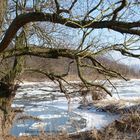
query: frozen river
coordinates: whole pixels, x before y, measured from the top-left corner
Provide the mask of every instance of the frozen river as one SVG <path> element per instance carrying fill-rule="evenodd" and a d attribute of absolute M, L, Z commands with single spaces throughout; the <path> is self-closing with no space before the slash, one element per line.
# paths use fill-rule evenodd
<path fill-rule="evenodd" d="M 73 133 L 78 131 L 82 131 L 89 130 L 95 128 L 99 129 L 105 126 L 113 121 L 118 118 L 119 118 L 119 115 L 112 115 L 105 112 L 101 112 L 96 110 L 97 109 L 93 106 L 86 108 L 81 108 L 83 109 L 77 108 L 80 106 L 80 102 L 81 98 L 78 96 L 73 97 L 71 103 L 70 108 L 71 106 L 71 110 L 69 113 L 68 108 L 68 104 L 66 99 L 63 94 L 59 92 L 59 88 L 54 83 L 45 81 L 47 82 L 26 82 L 22 84 L 18 91 L 14 101 L 12 105 L 14 107 L 18 107 L 23 108 L 24 112 L 22 114 L 18 115 L 19 118 L 23 116 L 27 116 L 27 115 L 36 117 L 39 119 L 31 119 L 19 120 L 15 122 L 12 129 L 11 130 L 11 134 L 18 136 L 25 135 L 37 135 L 42 130 L 46 132 L 56 133 L 58 132 L 62 132 L 67 131 L 65 132 Z M 116 89 L 111 89 L 113 88 L 111 86 L 107 85 L 107 87 L 111 90 L 113 94 L 113 98 L 107 97 L 109 100 L 112 99 L 118 100 L 122 99 L 124 100 L 135 99 L 133 100 L 140 98 L 140 80 L 132 80 L 127 82 L 119 80 L 118 80 L 111 82 L 115 85 Z"/>

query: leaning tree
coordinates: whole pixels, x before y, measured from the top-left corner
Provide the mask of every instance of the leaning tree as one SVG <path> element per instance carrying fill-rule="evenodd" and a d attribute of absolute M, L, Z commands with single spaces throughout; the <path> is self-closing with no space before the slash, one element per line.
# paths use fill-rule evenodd
<path fill-rule="evenodd" d="M 111 92 L 105 88 L 103 84 L 92 82 L 85 78 L 83 72 L 87 68 L 94 69 L 108 80 L 112 77 L 117 77 L 125 79 L 120 73 L 107 67 L 97 59 L 98 57 L 110 52 L 120 52 L 122 55 L 139 58 L 140 55 L 133 53 L 133 50 L 139 50 L 140 22 L 139 15 L 140 17 L 139 2 L 135 0 L 84 0 L 86 1 L 78 0 L 71 0 L 67 1 L 63 0 L 46 0 L 42 1 L 38 0 L 1 0 L 0 6 L 2 7 L 0 11 L 0 34 L 1 38 L 0 47 L 1 64 L 5 59 L 14 58 L 13 61 L 12 66 L 8 72 L 3 75 L 0 81 L 0 110 L 1 116 L 0 125 L 2 126 L 0 129 L 0 135 L 8 133 L 13 118 L 15 113 L 11 107 L 11 103 L 18 87 L 17 83 L 17 78 L 22 74 L 25 69 L 23 67 L 25 56 L 29 55 L 43 58 L 57 59 L 61 57 L 71 59 L 67 65 L 67 71 L 63 73 L 56 73 L 41 69 L 31 69 L 29 70 L 43 74 L 53 81 L 57 81 L 60 87 L 60 90 L 65 93 L 66 97 L 68 98 L 63 82 L 69 83 L 63 78 L 68 75 L 70 67 L 73 61 L 76 63 L 77 71 L 78 76 L 85 88 L 97 87 L 103 90 L 111 96 Z M 66 46 L 65 42 L 69 42 Z M 87 60 L 90 62 L 87 65 Z"/>

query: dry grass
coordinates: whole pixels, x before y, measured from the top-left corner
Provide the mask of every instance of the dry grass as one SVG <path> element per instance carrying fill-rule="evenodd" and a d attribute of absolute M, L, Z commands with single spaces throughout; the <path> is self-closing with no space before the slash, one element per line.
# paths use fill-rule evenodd
<path fill-rule="evenodd" d="M 31 120 L 42 121 L 40 118 L 28 115 L 21 115 L 23 116 L 19 116 L 16 120 L 18 123 L 18 121 Z"/>
<path fill-rule="evenodd" d="M 115 120 L 114 122 L 110 124 L 106 127 L 101 130 L 100 131 L 95 129 L 87 132 L 81 132 L 69 135 L 68 136 L 67 132 L 63 132 L 60 134 L 46 134 L 45 132 L 41 131 L 39 136 L 25 136 L 19 137 L 9 136 L 5 136 L 3 140 L 140 140 L 140 104 L 133 105 L 126 108 L 126 103 L 124 100 L 118 101 L 112 101 L 105 103 L 107 101 L 103 100 L 105 101 L 99 101 L 95 104 L 98 109 L 102 109 L 103 111 L 107 111 L 115 113 L 119 113 L 121 114 L 121 118 L 119 120 Z M 28 117 L 26 118 L 25 116 L 21 119 L 28 119 Z"/>
<path fill-rule="evenodd" d="M 9 135 L 4 137 L 4 140 L 72 140 L 67 134 L 67 133 L 55 135 L 56 134 L 47 134 L 49 135 L 42 133 L 38 136 L 23 136 L 19 137 L 11 136 Z"/>
<path fill-rule="evenodd" d="M 132 100 L 134 101 L 120 100 L 101 100 L 97 102 L 94 102 L 94 106 L 98 109 L 96 110 L 103 111 L 113 113 L 121 114 L 123 115 L 124 113 L 128 113 L 134 111 L 132 112 L 138 111 L 136 112 L 140 112 L 140 104 L 139 104 L 140 102 L 136 101 Z"/>
<path fill-rule="evenodd" d="M 86 132 L 82 132 L 75 134 L 69 135 L 65 132 L 57 135 L 52 134 L 48 134 L 42 133 L 38 136 L 21 136 L 23 137 L 6 136 L 5 135 L 4 140 L 140 140 L 140 113 L 136 111 L 134 113 L 133 111 L 128 113 L 123 114 L 123 115 L 120 120 L 117 120 L 112 123 L 106 127 L 102 130 L 99 131 L 95 129 L 91 131 Z"/>
<path fill-rule="evenodd" d="M 115 121 L 103 130 L 100 134 L 103 139 L 104 137 L 104 140 L 140 140 L 140 114 L 137 112 L 130 112 L 132 113 L 128 113 L 124 114 L 120 120 L 117 120 Z"/>
<path fill-rule="evenodd" d="M 84 132 L 84 134 L 82 138 L 80 133 L 79 135 L 79 139 L 75 139 L 78 140 L 97 140 L 140 140 L 140 103 L 139 105 L 135 105 L 128 108 L 127 107 L 127 112 L 126 109 L 123 103 L 119 104 L 118 102 L 116 103 L 114 103 L 111 107 L 111 103 L 106 106 L 110 106 L 110 107 L 105 109 L 108 109 L 104 111 L 107 111 L 116 113 L 121 113 L 122 116 L 121 116 L 120 120 L 116 120 L 112 123 L 103 129 L 104 130 L 99 131 L 95 129 L 89 132 Z M 117 109 L 117 111 L 114 110 Z"/>
<path fill-rule="evenodd" d="M 90 90 L 90 93 L 92 97 L 93 102 L 95 100 L 100 100 L 104 99 L 107 95 L 106 91 L 105 93 L 101 88 L 96 87 L 92 87 Z"/>
<path fill-rule="evenodd" d="M 10 136 L 5 136 L 3 140 L 140 140 L 140 104 L 137 103 L 139 103 L 138 101 L 134 102 L 138 104 L 135 105 L 126 107 L 126 105 L 128 102 L 129 101 L 121 100 L 110 101 L 106 100 L 102 100 L 100 101 L 94 102 L 97 109 L 104 111 L 112 112 L 121 114 L 121 118 L 119 120 L 115 120 L 114 122 L 110 124 L 106 127 L 101 130 L 100 131 L 95 129 L 87 132 L 81 132 L 74 134 L 68 135 L 67 132 L 63 132 L 60 134 L 47 134 L 42 131 L 39 136 L 26 136 L 18 137 Z M 25 116 L 24 115 L 22 119 L 27 119 L 29 118 Z"/>

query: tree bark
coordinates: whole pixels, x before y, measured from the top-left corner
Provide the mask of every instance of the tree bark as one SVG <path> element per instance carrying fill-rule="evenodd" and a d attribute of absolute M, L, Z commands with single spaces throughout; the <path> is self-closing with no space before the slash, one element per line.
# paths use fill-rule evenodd
<path fill-rule="evenodd" d="M 11 104 L 13 100 L 14 96 L 10 96 L 8 97 L 0 97 L 0 140 L 2 140 L 3 136 L 5 136 L 9 134 L 10 132 L 10 130 L 12 126 L 13 120 L 15 116 L 15 113 L 11 106 Z"/>

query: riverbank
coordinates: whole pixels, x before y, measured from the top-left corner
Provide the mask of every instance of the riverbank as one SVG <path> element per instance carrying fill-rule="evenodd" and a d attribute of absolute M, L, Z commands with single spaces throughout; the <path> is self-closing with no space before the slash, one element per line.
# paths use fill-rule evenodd
<path fill-rule="evenodd" d="M 116 120 L 107 126 L 100 130 L 95 129 L 88 131 L 71 134 L 70 135 L 65 132 L 58 135 L 54 134 L 50 134 L 42 133 L 41 132 L 39 136 L 22 136 L 22 137 L 6 136 L 5 135 L 4 140 L 139 140 L 140 138 L 140 110 L 139 106 L 138 108 L 135 108 L 135 111 L 130 109 L 129 111 L 131 112 L 127 113 L 124 113 L 119 120 Z"/>
<path fill-rule="evenodd" d="M 36 140 L 54 140 L 68 139 L 77 140 L 103 140 L 117 140 L 121 139 L 128 140 L 139 140 L 140 132 L 140 104 L 139 100 L 140 96 L 139 88 L 140 80 L 132 80 L 127 83 L 117 80 L 112 82 L 116 85 L 117 91 L 112 92 L 113 94 L 113 99 L 108 96 L 105 99 L 91 103 L 90 103 L 85 106 L 79 104 L 80 99 L 78 96 L 74 97 L 71 103 L 71 108 L 73 112 L 79 115 L 86 120 L 86 127 L 74 133 L 67 133 L 67 131 L 62 131 L 60 135 L 56 135 L 55 133 L 50 134 L 41 132 L 38 136 L 25 136 L 21 135 L 20 137 L 9 136 L 5 136 L 5 140 L 10 140 L 14 139 L 21 140 L 27 140 L 31 139 Z M 38 83 L 37 82 L 33 83 L 24 83 L 16 96 L 17 101 L 13 103 L 13 108 L 18 106 L 23 107 L 25 111 L 31 112 L 33 111 L 37 111 L 35 114 L 40 111 L 46 107 L 51 106 L 57 108 L 57 110 L 61 109 L 62 114 L 65 114 L 64 110 L 67 111 L 68 107 L 68 103 L 66 99 L 61 95 L 63 94 L 58 92 L 60 91 L 54 92 L 54 87 L 57 91 L 57 87 L 47 81 L 46 83 L 42 82 Z M 105 125 L 105 122 L 108 122 L 109 117 L 114 117 L 112 116 L 119 115 L 119 117 L 112 120 L 112 121 Z M 47 110 L 46 114 L 38 114 L 37 118 L 38 117 L 42 117 L 46 119 L 49 112 Z M 62 115 L 59 114 L 55 116 L 55 120 L 56 119 Z M 51 101 L 52 97 L 50 94 L 54 96 L 55 94 L 55 98 Z M 55 115 L 52 113 L 52 117 L 48 116 L 51 118 Z M 112 88 L 109 85 L 108 88 Z M 107 113 L 109 115 L 103 115 Z"/>

